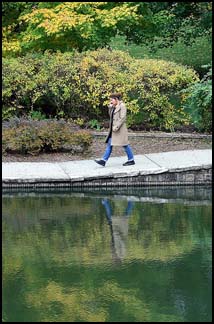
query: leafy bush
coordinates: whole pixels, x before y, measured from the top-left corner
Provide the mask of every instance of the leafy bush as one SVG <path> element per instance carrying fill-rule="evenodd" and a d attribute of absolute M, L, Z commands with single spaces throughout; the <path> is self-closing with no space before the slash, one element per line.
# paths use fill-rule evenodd
<path fill-rule="evenodd" d="M 100 122 L 108 118 L 107 108 L 109 93 L 119 91 L 123 93 L 124 100 L 127 104 L 128 112 L 128 125 L 133 127 L 137 125 L 166 130 L 172 130 L 176 125 L 187 123 L 189 118 L 182 108 L 180 91 L 199 79 L 193 70 L 174 63 L 161 60 L 142 59 L 134 59 L 126 53 L 119 51 L 111 51 L 106 49 L 82 53 L 61 53 L 51 54 L 47 52 L 43 55 L 30 55 L 16 59 L 3 59 L 3 107 L 15 107 L 18 115 L 24 111 L 26 115 L 35 110 L 39 110 L 42 114 L 53 117 L 62 115 L 66 118 L 82 119 L 86 121 L 93 120 Z"/>
<path fill-rule="evenodd" d="M 34 120 L 45 120 L 46 118 L 46 116 L 39 111 L 32 111 L 31 113 L 30 111 L 29 117 Z"/>
<path fill-rule="evenodd" d="M 74 153 L 84 153 L 88 149 L 92 142 L 92 137 L 88 131 L 80 130 L 75 126 L 67 123 L 63 120 L 58 121 L 54 120 L 40 121 L 17 119 L 3 123 L 2 142 L 2 148 L 3 152 L 27 154 L 35 155 L 41 152 L 57 152 L 68 151 Z"/>
<path fill-rule="evenodd" d="M 186 89 L 181 92 L 184 94 L 184 109 L 191 115 L 192 121 L 198 130 L 212 132 L 212 67 L 210 67 L 209 71 L 200 82 L 195 83 Z"/>
<path fill-rule="evenodd" d="M 88 124 L 90 128 L 98 130 L 98 131 L 101 130 L 101 126 L 99 122 L 95 119 L 91 120 L 90 120 Z"/>
<path fill-rule="evenodd" d="M 204 66 L 210 63 L 212 55 L 212 39 L 209 35 L 205 35 L 200 37 L 195 38 L 194 41 L 187 44 L 185 43 L 179 38 L 177 42 L 170 45 L 172 46 L 160 48 L 159 46 L 159 42 L 163 42 L 164 39 L 156 40 L 155 44 L 144 45 L 126 44 L 125 37 L 119 36 L 113 38 L 110 45 L 112 49 L 116 50 L 120 50 L 129 53 L 132 57 L 141 59 L 146 58 L 169 61 L 184 65 L 193 68 L 201 76 L 205 74 L 207 70 Z"/>

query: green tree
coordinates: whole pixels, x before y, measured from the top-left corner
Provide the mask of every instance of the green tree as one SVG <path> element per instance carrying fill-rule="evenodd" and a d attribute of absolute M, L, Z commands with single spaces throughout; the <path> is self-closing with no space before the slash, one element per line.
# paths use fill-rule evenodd
<path fill-rule="evenodd" d="M 80 51 L 102 47 L 108 45 L 113 37 L 118 34 L 125 36 L 127 41 L 139 44 L 156 44 L 157 39 L 162 39 L 158 46 L 169 46 L 180 37 L 184 38 L 187 43 L 194 40 L 196 36 L 207 34 L 211 35 L 212 11 L 211 2 L 188 3 L 170 2 L 157 3 L 153 2 L 74 2 L 26 2 L 16 3 L 3 2 L 3 55 L 17 55 L 30 51 L 39 50 L 43 51 L 47 49 L 65 51 L 76 49 Z"/>
<path fill-rule="evenodd" d="M 211 40 L 212 30 L 212 2 L 154 2 L 138 2 L 137 14 L 139 18 L 133 25 L 126 25 L 126 29 L 122 31 L 121 35 L 125 35 L 127 40 L 135 43 L 136 44 L 147 44 L 153 49 L 157 48 L 157 41 L 158 43 L 158 47 L 167 47 L 171 46 L 180 39 L 184 41 L 187 45 L 194 42 L 197 37 L 209 35 Z M 129 4 L 133 6 L 133 3 Z"/>

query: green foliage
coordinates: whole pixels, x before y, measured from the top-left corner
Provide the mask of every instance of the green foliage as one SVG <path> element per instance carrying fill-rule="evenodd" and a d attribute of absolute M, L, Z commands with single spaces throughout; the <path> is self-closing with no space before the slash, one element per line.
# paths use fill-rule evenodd
<path fill-rule="evenodd" d="M 46 119 L 46 116 L 39 111 L 31 111 L 29 115 L 30 118 L 34 120 L 42 120 Z"/>
<path fill-rule="evenodd" d="M 14 107 L 8 107 L 4 106 L 2 110 L 2 120 L 8 120 L 16 115 L 16 108 Z"/>
<path fill-rule="evenodd" d="M 32 109 L 34 93 L 34 91 L 36 84 L 36 79 L 35 62 L 32 56 L 27 60 L 27 64 L 24 63 L 24 60 L 17 60 L 13 58 L 8 60 L 6 64 L 3 64 L 3 69 L 2 71 L 4 80 L 3 83 L 2 95 L 4 99 L 3 110 L 3 118 L 8 108 L 8 107 L 13 108 L 18 112 L 27 106 L 30 109 Z"/>
<path fill-rule="evenodd" d="M 22 125 L 16 128 L 3 129 L 2 134 L 2 150 L 3 154 L 7 152 L 16 153 L 36 155 L 37 154 L 41 151 L 42 146 L 42 142 L 41 138 L 39 138 L 37 131 L 37 129 L 32 127 L 33 126 L 26 125 Z"/>
<path fill-rule="evenodd" d="M 211 40 L 212 33 L 212 2 L 157 2 L 146 3 L 140 2 L 137 13 L 139 15 L 139 19 L 136 24 L 131 26 L 127 25 L 125 30 L 120 34 L 126 35 L 126 39 L 136 44 L 146 44 L 150 47 L 157 47 L 157 39 L 159 42 L 158 47 L 161 48 L 170 47 L 180 39 L 185 42 L 185 44 L 189 45 L 193 43 L 197 37 L 208 35 Z M 144 22 L 146 28 L 141 28 L 143 23 Z"/>
<path fill-rule="evenodd" d="M 98 131 L 101 130 L 101 126 L 98 120 L 94 119 L 93 119 L 89 121 L 89 126 L 90 128 L 98 130 Z"/>
<path fill-rule="evenodd" d="M 2 138 L 2 150 L 3 152 L 27 154 L 35 155 L 41 152 L 55 152 L 66 151 L 76 153 L 84 153 L 88 149 L 92 142 L 92 136 L 86 131 L 78 130 L 73 126 L 63 120 L 59 121 L 53 120 L 43 121 L 37 122 L 39 121 L 28 120 L 20 121 L 18 120 L 14 125 L 14 121 L 8 123 L 3 127 Z"/>
<path fill-rule="evenodd" d="M 16 107 L 18 111 L 23 111 L 28 114 L 35 110 L 39 110 L 43 114 L 47 116 L 58 116 L 64 112 L 64 117 L 85 120 L 96 120 L 100 122 L 109 117 L 107 111 L 109 93 L 116 91 L 122 92 L 129 112 L 128 122 L 129 126 L 144 125 L 160 129 L 173 130 L 174 126 L 189 121 L 180 104 L 180 90 L 198 80 L 194 71 L 177 64 L 160 60 L 144 59 L 146 60 L 134 59 L 126 53 L 119 51 L 110 51 L 106 49 L 78 54 L 58 53 L 54 55 L 47 52 L 42 56 L 28 55 L 17 60 L 13 59 L 3 59 L 3 107 Z"/>
<path fill-rule="evenodd" d="M 181 92 L 184 94 L 184 108 L 191 116 L 193 122 L 198 130 L 212 132 L 212 67 L 210 67 L 209 71 L 201 81 L 195 83 L 186 89 Z"/>
<path fill-rule="evenodd" d="M 42 108 L 44 115 L 57 115 L 62 118 L 62 106 L 65 111 L 65 104 L 66 100 L 70 107 L 71 96 L 70 95 L 70 84 L 75 73 L 72 61 L 72 55 L 68 54 L 61 55 L 60 52 L 52 56 L 48 52 L 44 55 L 39 55 L 33 54 L 25 57 L 5 59 L 3 65 L 3 103 L 4 101 L 3 107 L 15 107 L 18 115 L 22 113 L 23 108 L 25 115 L 34 110 Z"/>
<path fill-rule="evenodd" d="M 2 24 L 3 26 L 7 26 L 12 24 L 16 22 L 20 15 L 21 14 L 30 12 L 39 2 L 4 2 L 6 1 L 2 2 Z"/>
<path fill-rule="evenodd" d="M 209 64 L 211 60 L 212 56 L 212 40 L 207 36 L 198 37 L 194 39 L 194 43 L 189 44 L 185 44 L 182 39 L 178 39 L 178 41 L 173 43 L 170 47 L 164 48 L 158 48 L 163 40 L 160 38 L 152 48 L 143 44 L 139 45 L 131 44 L 127 44 L 125 41 L 125 37 L 118 36 L 113 38 L 110 44 L 111 48 L 115 50 L 120 50 L 129 53 L 132 57 L 142 59 L 148 58 L 168 61 L 172 61 L 192 68 L 199 73 L 200 76 L 204 75 L 208 70 L 203 66 Z"/>
<path fill-rule="evenodd" d="M 79 118 L 73 119 L 72 120 L 74 123 L 75 124 L 81 127 L 83 127 L 85 122 L 83 118 L 77 117 Z"/>
<path fill-rule="evenodd" d="M 8 56 L 16 56 L 31 51 L 44 51 L 48 49 L 52 51 L 70 51 L 76 49 L 80 51 L 99 48 L 105 46 L 110 43 L 111 38 L 118 34 L 125 36 L 127 41 L 137 44 L 150 44 L 156 43 L 157 38 L 161 38 L 160 47 L 169 47 L 181 37 L 188 44 L 194 41 L 196 37 L 212 34 L 212 2 L 180 2 L 165 2 L 161 3 L 153 2 L 88 2 L 31 2 L 11 3 L 3 2 L 3 55 Z"/>
<path fill-rule="evenodd" d="M 59 50 L 63 51 L 70 51 L 74 49 L 81 51 L 87 49 L 94 49 L 105 45 L 109 43 L 112 36 L 116 34 L 118 28 L 122 28 L 126 23 L 130 23 L 138 18 L 135 13 L 137 9 L 137 5 L 131 6 L 127 3 L 115 4 L 111 7 L 105 2 L 92 2 L 88 3 L 68 2 L 59 2 L 50 7 L 50 3 L 39 3 L 35 6 L 23 9 L 19 17 L 14 20 L 14 25 L 25 26 L 17 35 L 11 29 L 11 25 L 4 28 L 3 55 L 10 55 L 13 43 L 17 42 L 14 46 L 14 54 L 21 52 L 22 53 L 29 51 L 43 51 L 49 49 L 53 51 Z"/>
<path fill-rule="evenodd" d="M 177 64 L 160 60 L 137 60 L 132 63 L 131 69 L 132 77 L 129 83 L 130 87 L 128 90 L 129 100 L 127 101 L 131 103 L 130 109 L 132 113 L 130 117 L 132 119 L 130 124 L 138 125 L 142 123 L 146 124 L 149 127 L 156 128 L 162 130 L 168 130 L 173 131 L 175 126 L 185 123 L 188 123 L 188 115 L 185 114 L 180 104 L 181 99 L 179 94 L 179 90 L 192 83 L 197 78 L 193 70 L 189 69 Z"/>

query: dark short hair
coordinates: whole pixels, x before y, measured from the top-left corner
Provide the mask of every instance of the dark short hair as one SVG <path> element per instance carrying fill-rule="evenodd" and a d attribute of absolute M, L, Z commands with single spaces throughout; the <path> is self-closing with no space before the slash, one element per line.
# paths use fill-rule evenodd
<path fill-rule="evenodd" d="M 122 98 L 122 94 L 120 93 L 113 93 L 111 94 L 110 94 L 109 98 L 121 100 Z"/>

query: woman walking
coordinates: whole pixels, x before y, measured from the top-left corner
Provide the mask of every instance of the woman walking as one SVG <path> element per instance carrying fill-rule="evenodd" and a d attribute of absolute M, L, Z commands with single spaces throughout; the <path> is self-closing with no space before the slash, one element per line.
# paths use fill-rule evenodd
<path fill-rule="evenodd" d="M 110 95 L 110 105 L 108 106 L 109 110 L 110 120 L 109 127 L 109 131 L 106 140 L 107 146 L 103 156 L 100 160 L 95 160 L 95 162 L 104 167 L 112 152 L 112 146 L 123 146 L 124 149 L 127 155 L 128 161 L 123 164 L 123 166 L 135 165 L 134 156 L 132 150 L 128 142 L 128 132 L 126 124 L 126 119 L 127 109 L 123 101 L 122 102 L 122 97 L 120 93 L 114 93 Z"/>

